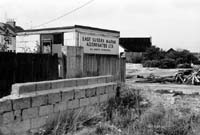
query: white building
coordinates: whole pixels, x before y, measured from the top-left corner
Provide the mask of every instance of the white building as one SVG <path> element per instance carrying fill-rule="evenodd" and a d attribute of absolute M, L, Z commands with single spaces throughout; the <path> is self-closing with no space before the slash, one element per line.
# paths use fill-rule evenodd
<path fill-rule="evenodd" d="M 58 53 L 58 55 L 61 55 L 62 51 L 62 46 L 83 46 L 84 48 L 84 53 L 95 54 L 117 55 L 119 55 L 119 42 L 120 32 L 118 31 L 103 29 L 85 26 L 75 25 L 76 26 L 60 27 L 51 28 L 35 29 L 26 30 L 17 33 L 16 44 L 16 52 L 35 52 L 39 51 L 42 53 Z M 64 49 L 63 52 L 65 52 Z"/>

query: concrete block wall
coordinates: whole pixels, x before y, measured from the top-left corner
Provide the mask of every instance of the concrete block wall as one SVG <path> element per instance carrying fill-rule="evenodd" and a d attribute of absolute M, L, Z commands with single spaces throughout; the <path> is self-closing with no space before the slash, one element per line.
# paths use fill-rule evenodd
<path fill-rule="evenodd" d="M 117 83 L 113 81 L 113 76 L 98 76 L 100 77 L 95 77 L 79 78 L 58 80 L 50 81 L 29 83 L 19 84 L 14 84 L 12 88 L 12 94 L 9 99 L 0 100 L 0 134 L 11 135 L 22 135 L 31 134 L 31 132 L 37 131 L 48 123 L 49 119 L 63 112 L 97 104 L 104 102 L 115 95 L 117 87 Z"/>

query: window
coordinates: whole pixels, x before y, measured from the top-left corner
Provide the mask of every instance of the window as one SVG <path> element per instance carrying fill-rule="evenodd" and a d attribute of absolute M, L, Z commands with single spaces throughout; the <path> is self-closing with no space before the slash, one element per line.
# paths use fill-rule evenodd
<path fill-rule="evenodd" d="M 63 44 L 63 33 L 58 33 L 60 34 L 54 34 L 53 37 L 53 44 Z"/>
<path fill-rule="evenodd" d="M 11 45 L 12 43 L 12 38 L 7 36 L 7 37 L 4 38 L 6 44 L 7 44 Z"/>

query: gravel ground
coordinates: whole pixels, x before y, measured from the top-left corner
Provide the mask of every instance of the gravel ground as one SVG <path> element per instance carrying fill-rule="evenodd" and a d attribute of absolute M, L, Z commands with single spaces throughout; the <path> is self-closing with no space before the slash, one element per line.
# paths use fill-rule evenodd
<path fill-rule="evenodd" d="M 126 68 L 126 75 L 128 76 L 126 80 L 126 84 L 131 86 L 131 87 L 140 89 L 149 90 L 147 89 L 156 90 L 164 90 L 177 91 L 181 91 L 185 94 L 190 94 L 195 92 L 200 93 L 200 86 L 191 85 L 175 84 L 169 84 L 151 83 L 135 83 L 136 80 L 138 80 L 137 75 L 144 76 L 144 77 L 148 76 L 153 73 L 156 76 L 161 76 L 159 77 L 167 76 L 171 76 L 175 74 L 179 70 L 184 70 L 182 69 L 168 69 L 150 68 L 143 68 L 141 64 L 133 64 L 127 63 Z"/>
<path fill-rule="evenodd" d="M 147 98 L 152 104 L 162 103 L 163 104 L 167 107 L 178 108 L 189 108 L 194 112 L 200 113 L 200 86 L 189 85 L 171 84 L 150 83 L 135 83 L 136 79 L 137 80 L 136 76 L 139 75 L 147 76 L 151 73 L 152 73 L 158 76 L 169 76 L 175 74 L 179 69 L 168 69 L 148 68 L 144 68 L 139 64 L 129 64 L 129 63 L 125 66 L 127 67 L 127 71 L 126 72 L 128 76 L 134 76 L 126 80 L 126 83 L 128 87 L 135 89 L 141 89 L 141 94 Z M 175 96 L 174 95 L 173 93 L 166 93 L 162 94 L 155 92 L 158 90 L 167 90 L 170 92 L 181 92 L 184 94 Z"/>
<path fill-rule="evenodd" d="M 172 76 L 176 74 L 178 70 L 185 70 L 183 69 L 177 69 L 179 68 L 173 69 L 167 69 L 151 68 L 146 68 L 141 65 L 142 64 L 137 64 L 127 63 L 126 66 L 126 75 L 128 76 L 132 76 L 134 78 L 138 75 L 146 77 L 150 75 L 148 74 L 155 74 L 153 75 L 162 77 L 167 76 Z"/>

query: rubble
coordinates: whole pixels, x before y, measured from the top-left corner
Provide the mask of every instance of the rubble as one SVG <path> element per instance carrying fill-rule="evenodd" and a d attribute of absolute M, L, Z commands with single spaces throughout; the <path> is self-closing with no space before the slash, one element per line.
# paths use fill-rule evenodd
<path fill-rule="evenodd" d="M 175 75 L 171 76 L 163 76 L 165 77 L 156 76 L 153 74 L 151 74 L 145 78 L 146 77 L 141 77 L 140 75 L 136 76 L 141 79 L 140 80 L 135 82 L 146 83 L 174 83 L 183 84 L 196 85 L 200 85 L 200 69 L 188 69 L 186 70 L 179 70 Z"/>

